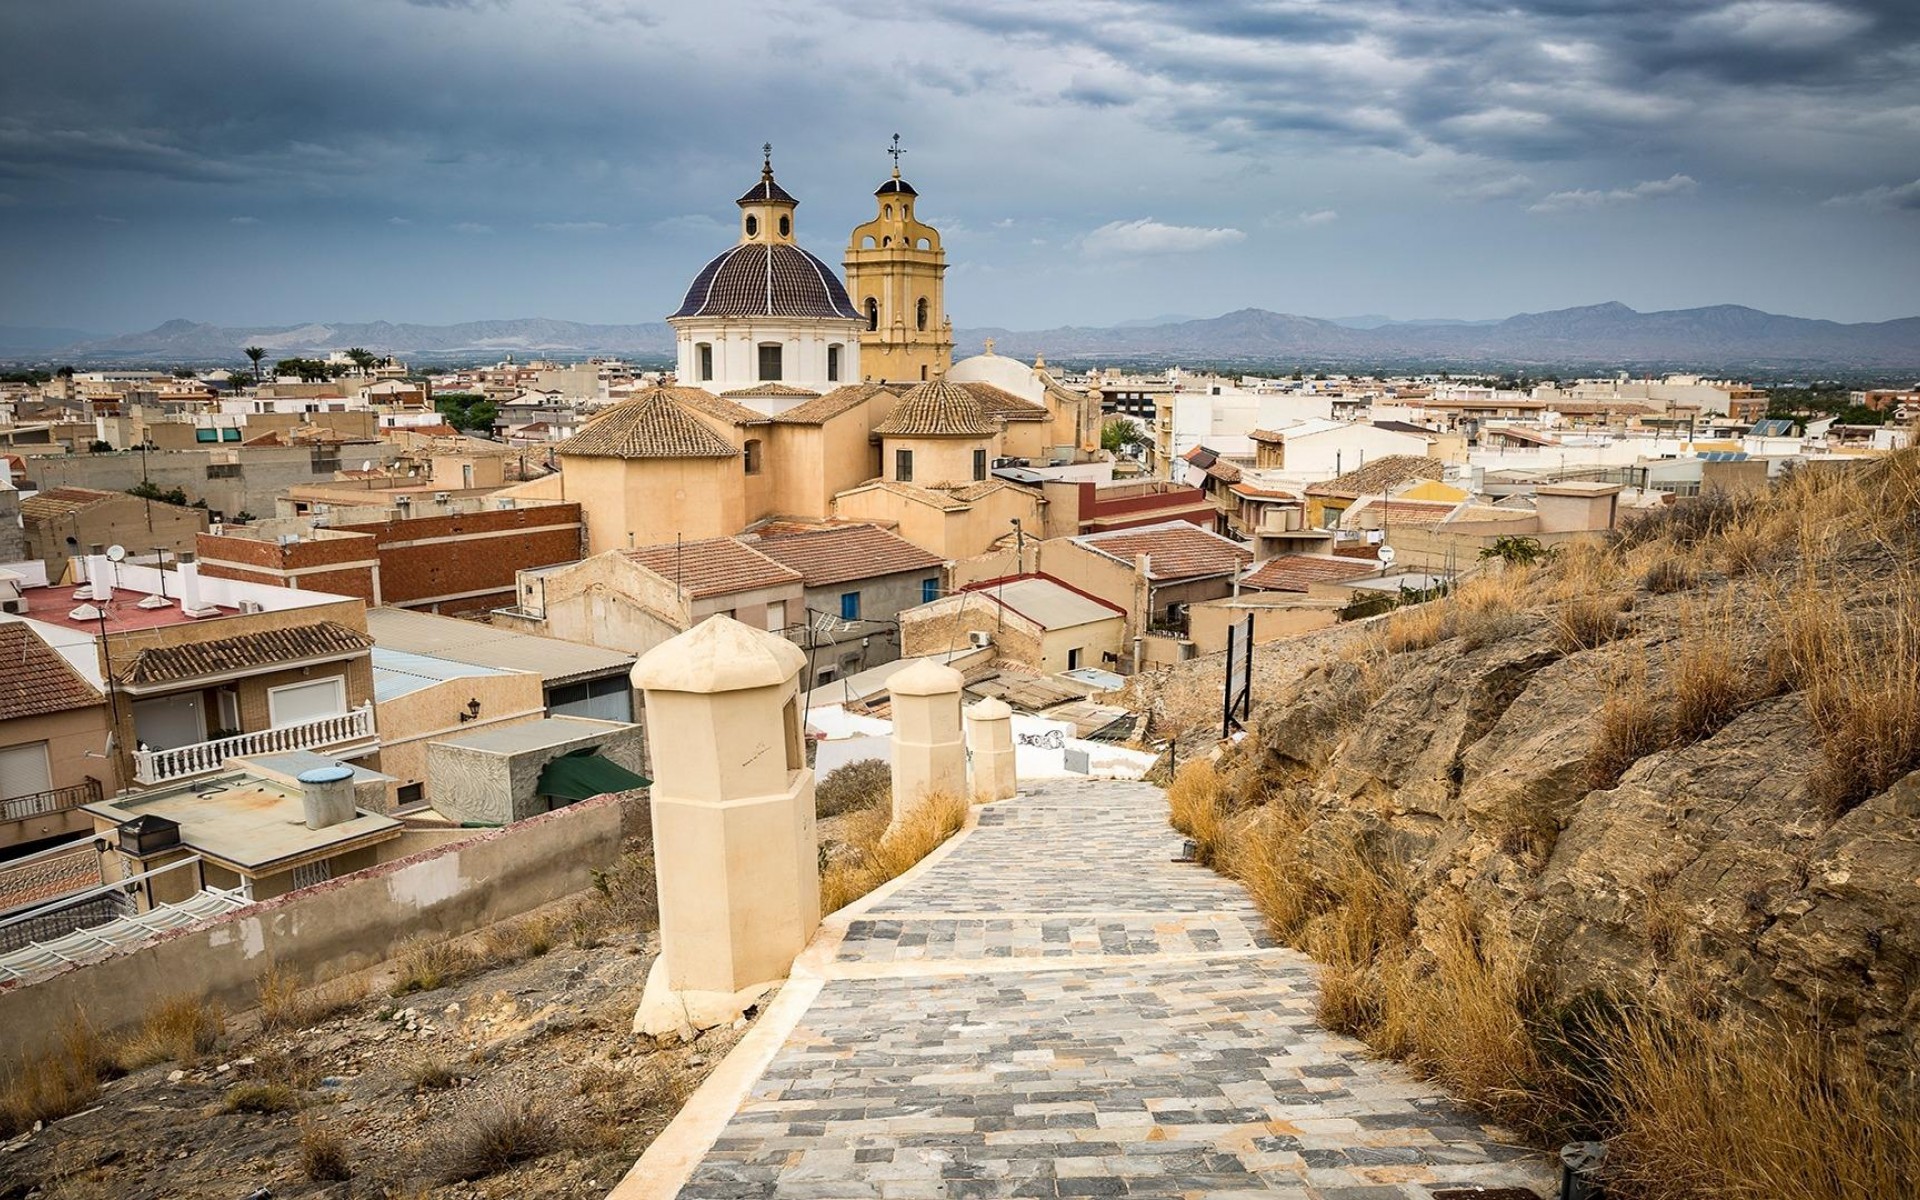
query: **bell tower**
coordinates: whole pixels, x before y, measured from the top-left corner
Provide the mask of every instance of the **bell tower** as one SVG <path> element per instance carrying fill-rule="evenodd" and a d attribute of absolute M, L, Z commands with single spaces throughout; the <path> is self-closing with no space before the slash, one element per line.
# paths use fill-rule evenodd
<path fill-rule="evenodd" d="M 915 383 L 941 377 L 952 363 L 953 331 L 944 307 L 943 280 L 947 265 L 938 230 L 917 220 L 913 211 L 918 192 L 901 177 L 899 135 L 895 134 L 889 153 L 895 159 L 891 177 L 876 190 L 876 218 L 853 229 L 844 265 L 850 297 L 867 326 L 860 336 L 860 364 L 866 380 Z"/>

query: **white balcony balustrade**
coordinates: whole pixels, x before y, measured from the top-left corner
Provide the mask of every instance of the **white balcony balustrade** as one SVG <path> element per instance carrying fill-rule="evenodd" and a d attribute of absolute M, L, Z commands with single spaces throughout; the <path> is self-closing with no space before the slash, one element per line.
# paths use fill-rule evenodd
<path fill-rule="evenodd" d="M 134 782 L 149 786 L 220 770 L 227 758 L 307 750 L 372 741 L 376 734 L 372 703 L 367 703 L 348 712 L 215 740 L 161 750 L 139 750 L 134 753 Z"/>

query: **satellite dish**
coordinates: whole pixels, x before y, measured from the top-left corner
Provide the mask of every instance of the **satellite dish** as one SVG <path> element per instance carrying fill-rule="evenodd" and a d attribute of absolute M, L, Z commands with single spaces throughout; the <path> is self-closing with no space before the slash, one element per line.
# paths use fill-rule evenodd
<path fill-rule="evenodd" d="M 1382 543 L 1377 552 L 1377 559 L 1384 565 L 1392 565 L 1396 557 L 1396 553 L 1391 546 Z"/>
<path fill-rule="evenodd" d="M 364 460 L 359 468 L 363 473 L 372 471 L 373 465 L 371 460 Z"/>
<path fill-rule="evenodd" d="M 116 563 L 123 561 L 126 557 L 126 549 L 121 545 L 115 544 L 108 547 L 105 553 L 109 561 Z"/>

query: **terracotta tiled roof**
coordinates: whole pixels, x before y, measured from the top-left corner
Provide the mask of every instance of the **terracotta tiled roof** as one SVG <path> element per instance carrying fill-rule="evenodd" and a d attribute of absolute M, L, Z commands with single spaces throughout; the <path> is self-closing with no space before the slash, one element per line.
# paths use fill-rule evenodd
<path fill-rule="evenodd" d="M 800 573 L 806 586 L 813 587 L 912 571 L 922 572 L 939 568 L 944 561 L 896 535 L 872 525 L 863 524 L 744 539 L 757 551 Z"/>
<path fill-rule="evenodd" d="M 119 675 L 120 683 L 131 686 L 160 684 L 272 667 L 302 660 L 363 652 L 371 648 L 374 640 L 367 634 L 337 622 L 325 621 L 283 629 L 258 631 L 200 642 L 148 648 L 137 653 Z"/>
<path fill-rule="evenodd" d="M 57 487 L 41 491 L 21 502 L 22 517 L 33 519 L 53 519 L 79 512 L 127 493 L 77 487 Z"/>
<path fill-rule="evenodd" d="M 949 494 L 962 501 L 970 503 L 1003 490 L 1028 490 L 1006 480 L 991 479 L 972 483 L 963 486 L 945 489 Z"/>
<path fill-rule="evenodd" d="M 1285 439 L 1283 433 L 1265 429 L 1254 429 L 1248 435 L 1251 440 L 1262 443 L 1275 444 L 1283 443 Z"/>
<path fill-rule="evenodd" d="M 942 378 L 919 384 L 907 391 L 887 419 L 875 426 L 874 433 L 888 436 L 943 437 L 987 437 L 998 431 L 998 426 L 982 410 L 980 403 L 968 389 Z"/>
<path fill-rule="evenodd" d="M 740 453 L 689 411 L 685 395 L 698 389 L 653 388 L 609 409 L 556 447 L 557 454 L 635 459 L 655 458 L 732 457 Z M 697 399 L 691 403 L 705 412 L 706 406 Z M 705 392 L 698 395 L 719 401 Z"/>
<path fill-rule="evenodd" d="M 1242 577 L 1242 586 L 1256 590 L 1296 592 L 1307 592 L 1310 584 L 1320 582 L 1337 582 L 1364 577 L 1379 572 L 1377 563 L 1365 560 L 1303 555 L 1284 555 L 1262 562 L 1250 573 Z"/>
<path fill-rule="evenodd" d="M 1443 479 L 1444 467 L 1439 460 L 1423 456 L 1405 455 L 1388 455 L 1373 460 L 1332 480 L 1307 487 L 1307 494 L 1317 496 L 1352 497 L 1384 494 L 1405 484 Z"/>
<path fill-rule="evenodd" d="M 736 426 L 756 425 L 769 423 L 771 418 L 764 412 L 741 404 L 734 400 L 719 396 L 699 388 L 680 388 L 675 390 L 675 396 L 681 403 L 725 424 Z"/>
<path fill-rule="evenodd" d="M 1051 415 L 1047 409 L 988 383 L 980 382 L 962 382 L 957 385 L 971 393 L 985 414 L 1011 421 L 1039 421 L 1049 419 Z"/>
<path fill-rule="evenodd" d="M 1346 528 L 1359 528 L 1361 515 L 1365 514 L 1370 521 L 1400 526 L 1434 526 L 1446 521 L 1458 506 L 1457 502 L 1374 499 L 1347 509 L 1340 522 Z"/>
<path fill-rule="evenodd" d="M 946 492 L 882 479 L 874 479 L 858 485 L 848 491 L 880 490 L 943 511 L 960 511 L 967 507 L 967 503 Z"/>
<path fill-rule="evenodd" d="M 1218 459 L 1205 467 L 1206 474 L 1224 483 L 1231 484 L 1239 482 L 1242 477 L 1242 472 L 1240 467 L 1223 459 Z"/>
<path fill-rule="evenodd" d="M 1293 500 L 1300 499 L 1299 493 L 1291 489 L 1252 482 L 1242 481 L 1231 485 L 1230 490 L 1237 495 L 1258 499 Z"/>
<path fill-rule="evenodd" d="M 820 393 L 807 389 L 778 382 L 766 382 L 748 388 L 736 389 L 721 394 L 723 398 L 732 399 L 762 397 L 793 398 L 817 398 Z"/>
<path fill-rule="evenodd" d="M 818 425 L 852 410 L 878 394 L 885 393 L 897 399 L 897 395 L 879 383 L 864 383 L 840 387 L 814 399 L 806 401 L 775 415 L 772 419 L 778 423 Z"/>
<path fill-rule="evenodd" d="M 0 623 L 0 721 L 60 712 L 100 704 L 104 699 L 24 622 Z"/>
<path fill-rule="evenodd" d="M 1161 582 L 1236 573 L 1253 560 L 1252 550 L 1187 522 L 1177 521 L 1155 525 L 1081 536 L 1073 540 L 1130 564 L 1138 554 L 1150 554 L 1149 578 Z"/>
<path fill-rule="evenodd" d="M 755 550 L 736 538 L 726 537 L 656 545 L 622 552 L 630 559 L 683 588 L 689 598 L 698 599 L 802 582 L 802 574 Z"/>

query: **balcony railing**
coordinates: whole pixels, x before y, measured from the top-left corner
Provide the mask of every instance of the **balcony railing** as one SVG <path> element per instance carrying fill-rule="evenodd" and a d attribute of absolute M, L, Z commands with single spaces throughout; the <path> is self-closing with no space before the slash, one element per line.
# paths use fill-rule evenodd
<path fill-rule="evenodd" d="M 220 770 L 227 758 L 317 749 L 335 745 L 371 740 L 375 736 L 374 713 L 370 702 L 346 713 L 166 750 L 136 751 L 134 755 L 134 779 L 139 784 L 152 785 Z"/>
<path fill-rule="evenodd" d="M 84 783 L 10 798 L 0 801 L 0 821 L 21 820 L 70 810 L 85 804 L 99 802 L 102 798 L 102 788 L 98 779 L 88 778 Z"/>

